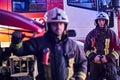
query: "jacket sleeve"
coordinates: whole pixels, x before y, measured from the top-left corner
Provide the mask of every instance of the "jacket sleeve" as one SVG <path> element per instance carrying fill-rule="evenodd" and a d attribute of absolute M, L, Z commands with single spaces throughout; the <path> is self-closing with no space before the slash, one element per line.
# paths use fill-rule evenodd
<path fill-rule="evenodd" d="M 92 44 L 92 37 L 90 35 L 90 33 L 89 33 L 86 38 L 84 45 L 84 49 L 86 57 L 90 60 L 88 61 L 93 61 L 96 55 L 96 49 L 94 47 L 94 43 L 95 45 L 94 40 Z"/>
<path fill-rule="evenodd" d="M 76 48 L 75 53 L 76 53 L 75 57 L 74 70 L 74 76 L 76 80 L 85 80 L 86 79 L 87 69 L 87 59 L 84 53 L 80 53 L 82 52 L 79 50 L 83 50 L 79 48 L 81 47 L 77 45 L 76 44 L 75 50 Z"/>
<path fill-rule="evenodd" d="M 107 55 L 106 56 L 108 61 L 114 61 L 119 58 L 119 40 L 115 33 L 113 31 L 111 35 L 111 40 L 110 47 L 111 49 L 109 54 Z"/>
<path fill-rule="evenodd" d="M 12 52 L 16 55 L 19 56 L 23 56 L 30 55 L 35 52 L 35 48 L 36 44 L 35 44 L 34 40 L 30 40 L 26 41 L 22 41 L 16 44 L 15 43 L 11 43 L 10 47 Z"/>

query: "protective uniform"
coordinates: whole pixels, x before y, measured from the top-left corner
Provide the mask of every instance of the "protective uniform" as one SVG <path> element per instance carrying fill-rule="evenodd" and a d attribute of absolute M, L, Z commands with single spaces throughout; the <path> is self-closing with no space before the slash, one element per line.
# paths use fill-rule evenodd
<path fill-rule="evenodd" d="M 85 41 L 84 48 L 86 55 L 90 63 L 89 62 L 90 70 L 90 77 L 91 79 L 89 80 L 105 80 L 103 79 L 112 80 L 118 80 L 117 78 L 116 61 L 117 60 L 119 56 L 117 50 L 118 52 L 118 39 L 115 33 L 115 31 L 114 33 L 111 29 L 110 30 L 107 26 L 109 22 L 109 18 L 107 14 L 103 12 L 99 12 L 101 13 L 98 13 L 97 18 L 95 20 L 96 28 L 94 29 L 90 32 L 88 34 Z M 102 30 L 99 26 L 97 22 L 98 20 L 98 19 L 105 19 L 106 24 L 104 28 Z M 100 62 L 98 63 L 94 62 L 94 58 L 98 55 L 102 55 L 100 57 Z M 107 63 L 103 63 L 101 62 L 102 56 L 103 55 L 105 55 L 108 62 Z"/>
<path fill-rule="evenodd" d="M 55 8 L 47 12 L 47 14 L 45 14 L 46 24 L 47 28 L 48 27 L 47 31 L 44 35 L 44 36 L 36 38 L 31 38 L 33 39 L 24 42 L 18 41 L 17 42 L 14 36 L 12 36 L 12 42 L 11 47 L 14 53 L 15 54 L 20 56 L 32 54 L 36 56 L 37 60 L 38 68 L 38 73 L 39 73 L 37 77 L 35 78 L 38 80 L 69 80 L 70 77 L 74 77 L 75 79 L 76 80 L 85 80 L 87 69 L 87 60 L 84 54 L 80 53 L 80 50 L 78 45 L 73 40 L 69 39 L 67 35 L 64 33 L 61 39 L 58 39 L 56 35 L 51 31 L 49 27 L 51 22 L 64 22 L 67 26 L 68 20 L 67 16 L 64 11 L 58 8 Z M 74 72 L 70 71 L 73 69 L 74 69 Z M 70 72 L 70 76 L 69 74 Z M 65 30 L 66 32 L 66 29 Z M 50 55 L 47 55 L 48 54 Z"/>

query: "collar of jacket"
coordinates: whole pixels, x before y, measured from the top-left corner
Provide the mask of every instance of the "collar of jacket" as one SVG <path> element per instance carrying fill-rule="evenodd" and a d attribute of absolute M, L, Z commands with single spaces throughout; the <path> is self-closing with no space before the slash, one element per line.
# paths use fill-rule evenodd
<path fill-rule="evenodd" d="M 45 35 L 45 36 L 49 42 L 51 42 L 53 44 L 59 43 L 67 40 L 68 38 L 69 37 L 65 34 L 66 35 L 63 34 L 61 39 L 58 38 L 55 34 L 50 32 L 46 32 Z"/>
<path fill-rule="evenodd" d="M 106 32 L 108 28 L 106 25 L 104 28 L 100 28 L 99 26 L 96 26 L 97 31 L 104 32 Z"/>

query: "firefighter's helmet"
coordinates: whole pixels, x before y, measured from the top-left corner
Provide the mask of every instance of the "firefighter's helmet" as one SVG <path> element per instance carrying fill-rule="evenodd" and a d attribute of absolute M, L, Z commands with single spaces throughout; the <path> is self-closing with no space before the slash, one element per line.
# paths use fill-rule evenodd
<path fill-rule="evenodd" d="M 61 22 L 68 23 L 69 21 L 68 22 L 68 17 L 64 11 L 61 9 L 56 7 L 52 9 L 47 12 L 46 13 L 44 17 L 46 22 L 46 23 L 57 22 Z"/>
<path fill-rule="evenodd" d="M 104 19 L 108 21 L 109 21 L 109 17 L 107 13 L 103 12 L 99 12 L 97 15 L 96 20 L 100 19 Z"/>
<path fill-rule="evenodd" d="M 107 13 L 103 12 L 99 12 L 97 15 L 96 20 L 95 18 L 95 23 L 97 23 L 97 20 L 100 19 L 105 19 L 106 21 L 106 25 L 110 24 L 109 23 L 109 17 Z"/>

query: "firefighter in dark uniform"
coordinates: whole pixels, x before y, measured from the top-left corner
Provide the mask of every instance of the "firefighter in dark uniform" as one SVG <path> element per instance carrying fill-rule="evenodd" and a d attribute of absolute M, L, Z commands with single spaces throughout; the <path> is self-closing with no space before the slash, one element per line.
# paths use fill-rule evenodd
<path fill-rule="evenodd" d="M 13 32 L 12 37 L 12 41 L 11 46 L 10 46 L 14 54 L 20 56 L 32 54 L 36 56 L 38 66 L 38 75 L 36 78 L 36 80 L 85 80 L 87 71 L 87 60 L 85 54 L 81 53 L 80 52 L 79 46 L 73 40 L 69 39 L 66 33 L 67 26 L 68 22 L 68 18 L 65 12 L 61 9 L 57 8 L 54 8 L 45 13 L 45 17 L 47 29 L 46 33 L 41 37 L 33 38 L 27 41 L 22 42 L 22 36 L 21 32 Z"/>
<path fill-rule="evenodd" d="M 118 47 L 119 42 L 118 38 L 115 33 L 115 32 L 108 28 L 109 19 L 108 15 L 104 12 L 99 12 L 96 17 L 95 22 L 96 28 L 94 29 L 90 32 L 88 34 L 85 41 L 84 48 L 86 55 L 89 61 L 90 71 L 90 80 L 118 80 L 116 65 L 117 65 L 116 61 L 117 61 L 119 57 L 118 53 L 119 45 Z"/>

